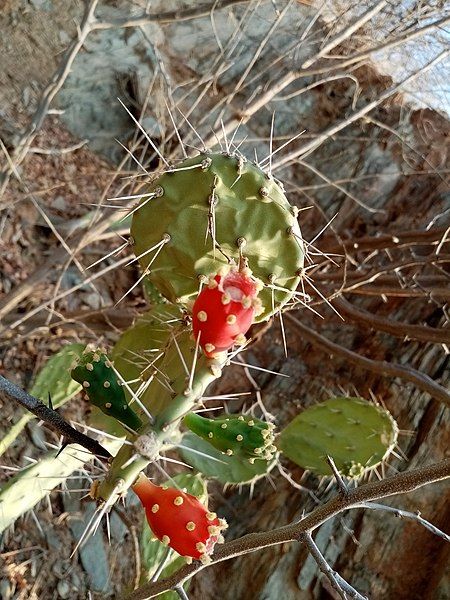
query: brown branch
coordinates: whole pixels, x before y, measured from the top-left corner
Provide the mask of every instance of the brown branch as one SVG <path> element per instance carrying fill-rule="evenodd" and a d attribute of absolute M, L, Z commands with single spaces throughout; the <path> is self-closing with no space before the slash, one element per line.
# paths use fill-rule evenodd
<path fill-rule="evenodd" d="M 286 154 L 281 158 L 272 163 L 272 169 L 278 169 L 300 158 L 304 158 L 313 152 L 327 140 L 353 123 L 364 117 L 373 110 L 412 82 L 416 78 L 446 59 L 450 54 L 450 49 L 446 49 L 438 55 L 420 69 L 407 76 L 406 78 L 379 94 L 377 98 L 351 113 L 344 119 L 335 123 L 318 134 L 316 139 L 310 141 Z"/>
<path fill-rule="evenodd" d="M 375 236 L 366 236 L 358 238 L 344 239 L 343 243 L 345 250 L 368 251 L 379 249 L 407 246 L 409 249 L 413 245 L 420 245 L 437 244 L 442 238 L 447 228 L 437 228 L 428 230 L 416 230 L 404 232 L 400 232 L 396 234 L 386 234 Z M 320 249 L 324 252 L 338 252 L 342 250 L 342 244 L 333 237 L 329 237 L 328 239 L 324 239 Z"/>
<path fill-rule="evenodd" d="M 97 21 L 92 29 L 96 30 L 102 30 L 114 28 L 119 28 L 140 27 L 150 23 L 166 24 L 174 22 L 186 21 L 208 16 L 215 11 L 241 4 L 248 3 L 250 0 L 221 0 L 208 4 L 203 4 L 194 8 L 184 9 L 179 9 L 163 12 L 151 14 L 147 13 L 126 19 L 116 19 Z"/>
<path fill-rule="evenodd" d="M 420 389 L 450 407 L 450 394 L 444 387 L 440 385 L 427 375 L 416 370 L 409 366 L 375 360 L 364 357 L 337 344 L 329 340 L 320 334 L 312 330 L 287 312 L 284 318 L 289 322 L 295 325 L 296 328 L 301 331 L 302 337 L 317 347 L 328 353 L 343 357 L 354 364 L 368 370 L 387 377 L 396 377 L 412 383 Z"/>
<path fill-rule="evenodd" d="M 435 535 L 442 538 L 445 541 L 450 543 L 450 536 L 422 517 L 419 512 L 414 513 L 386 505 L 373 502 L 366 502 L 360 507 L 367 509 L 379 510 L 392 513 L 398 518 L 411 520 L 417 522 Z"/>
<path fill-rule="evenodd" d="M 70 424 L 61 417 L 58 412 L 46 406 L 38 399 L 32 396 L 2 376 L 0 376 L 0 399 L 6 402 L 14 402 L 19 404 L 45 422 L 47 426 L 63 436 L 65 444 L 72 443 L 78 444 L 97 456 L 103 458 L 110 458 L 111 454 L 96 441 L 73 428 Z"/>
<path fill-rule="evenodd" d="M 272 546 L 288 542 L 299 541 L 304 533 L 311 532 L 328 520 L 351 508 L 357 508 L 364 503 L 399 494 L 410 492 L 428 484 L 442 480 L 450 477 L 450 458 L 436 464 L 397 474 L 387 479 L 366 484 L 350 491 L 345 497 L 341 493 L 326 503 L 320 506 L 298 522 L 267 532 L 249 534 L 218 547 L 213 556 L 212 565 L 229 559 Z M 190 565 L 187 565 L 172 575 L 160 581 L 147 583 L 127 596 L 123 596 L 123 600 L 144 600 L 148 598 L 152 598 L 181 584 L 206 567 L 197 561 Z"/>
<path fill-rule="evenodd" d="M 369 312 L 353 305 L 342 296 L 333 299 L 333 305 L 343 316 L 356 323 L 364 325 L 372 329 L 385 332 L 401 338 L 407 337 L 415 340 L 440 344 L 450 344 L 450 329 L 440 329 L 426 326 L 401 323 Z"/>
<path fill-rule="evenodd" d="M 80 324 L 88 326 L 94 333 L 102 334 L 106 332 L 110 332 L 113 327 L 121 331 L 131 326 L 134 320 L 138 316 L 138 312 L 131 309 L 125 309 L 106 307 L 102 309 L 67 311 L 58 311 L 53 320 L 49 322 L 49 314 L 37 314 L 26 321 L 26 324 L 21 327 L 19 336 L 22 336 L 37 328 L 43 328 L 47 331 L 54 328 L 71 329 L 73 330 L 74 324 Z M 2 319 L 3 325 L 7 327 L 19 320 L 24 315 L 18 312 L 14 312 L 7 315 Z"/>
<path fill-rule="evenodd" d="M 419 289 L 403 288 L 391 286 L 379 286 L 368 284 L 369 285 L 348 289 L 341 290 L 347 293 L 358 295 L 371 296 L 375 296 L 379 297 L 383 295 L 390 297 L 413 298 L 421 298 L 428 297 L 442 301 L 450 301 L 450 289 L 448 287 L 433 287 L 427 290 Z"/>
<path fill-rule="evenodd" d="M 300 541 L 306 545 L 310 553 L 319 567 L 320 571 L 327 577 L 331 585 L 343 600 L 348 600 L 348 595 L 356 600 L 367 600 L 367 597 L 363 596 L 336 572 L 329 565 L 317 546 L 310 533 L 307 532 L 300 537 Z"/>

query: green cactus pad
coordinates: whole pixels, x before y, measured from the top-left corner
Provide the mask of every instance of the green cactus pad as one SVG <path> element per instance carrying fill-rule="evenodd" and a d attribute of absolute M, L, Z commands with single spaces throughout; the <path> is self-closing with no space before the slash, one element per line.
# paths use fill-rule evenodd
<path fill-rule="evenodd" d="M 195 468 L 206 477 L 210 478 L 214 478 L 225 484 L 249 484 L 267 475 L 276 464 L 277 456 L 270 461 L 262 460 L 258 460 L 251 464 L 247 458 L 243 458 L 236 456 L 229 456 L 216 449 L 208 442 L 199 437 L 193 433 L 189 432 L 182 437 L 182 444 L 185 448 L 179 450 L 182 456 L 183 460 Z"/>
<path fill-rule="evenodd" d="M 60 484 L 75 471 L 82 468 L 83 464 L 94 459 L 85 449 L 77 445 L 70 445 L 57 457 L 57 452 L 53 451 L 40 458 L 39 462 L 22 470 L 9 480 L 0 490 L 0 534 L 20 516 L 31 509 L 53 489 Z"/>
<path fill-rule="evenodd" d="M 136 319 L 133 325 L 120 336 L 113 349 L 111 355 L 114 365 L 125 381 L 135 381 L 129 385 L 133 392 L 137 391 L 143 380 L 150 375 L 150 369 L 146 368 L 168 344 L 175 326 L 183 321 L 183 314 L 178 306 L 166 304 L 156 306 Z M 131 396 L 125 388 L 125 395 L 130 400 Z M 141 381 L 141 372 L 144 377 Z"/>
<path fill-rule="evenodd" d="M 252 465 L 256 459 L 270 461 L 276 451 L 274 444 L 273 425 L 247 415 L 229 415 L 212 419 L 202 417 L 194 413 L 190 413 L 185 417 L 184 422 L 187 427 L 218 450 L 227 455 L 247 459 Z"/>
<path fill-rule="evenodd" d="M 186 160 L 154 181 L 147 192 L 155 192 L 155 198 L 142 197 L 142 207 L 134 212 L 131 229 L 135 252 L 143 269 L 150 270 L 149 278 L 170 301 L 188 305 L 198 292 L 200 275 L 215 273 L 228 259 L 239 260 L 239 240 L 245 240 L 242 250 L 254 275 L 267 285 L 272 283 L 286 291 L 265 287 L 260 295 L 265 311 L 254 320 L 259 321 L 267 319 L 273 312 L 290 300 L 300 280 L 297 273 L 304 265 L 304 249 L 295 209 L 289 203 L 281 187 L 258 167 L 238 157 L 220 154 L 202 154 L 195 158 Z M 164 239 L 168 240 L 154 259 L 155 251 L 148 251 Z M 211 236 L 205 236 L 213 227 L 218 246 L 214 251 Z"/>
<path fill-rule="evenodd" d="M 39 399 L 46 404 L 50 393 L 52 404 L 55 409 L 61 406 L 80 391 L 80 385 L 72 379 L 68 371 L 74 360 L 80 356 L 85 348 L 85 344 L 73 343 L 65 346 L 49 359 L 37 376 L 29 392 L 33 396 Z"/>
<path fill-rule="evenodd" d="M 333 474 L 326 460 L 327 455 L 332 457 L 340 473 L 347 478 L 357 478 L 374 468 L 386 459 L 395 446 L 398 435 L 398 426 L 388 411 L 372 403 L 360 398 L 344 397 L 336 397 L 307 409 L 296 417 L 279 435 L 277 442 L 279 449 L 296 464 L 317 474 L 327 476 Z"/>
<path fill-rule="evenodd" d="M 192 338 L 190 330 L 183 322 L 183 314 L 177 305 L 164 305 L 153 308 L 137 320 L 134 325 L 121 336 L 113 349 L 112 356 L 116 368 L 126 381 L 139 380 L 129 385 L 135 393 L 142 384 L 153 378 L 139 398 L 154 417 L 167 408 L 177 394 L 183 395 L 187 387 L 188 373 L 191 368 L 194 356 L 195 342 Z M 209 362 L 199 351 L 193 383 L 197 397 L 201 395 L 207 385 L 216 378 L 209 367 Z M 125 394 L 129 397 L 126 389 Z"/>
<path fill-rule="evenodd" d="M 91 403 L 99 408 L 107 415 L 114 418 L 134 430 L 138 430 L 143 423 L 140 419 L 127 403 L 123 388 L 119 383 L 117 376 L 106 354 L 100 349 L 93 351 L 87 349 L 80 358 L 76 366 L 72 369 L 71 374 L 73 379 L 81 384 L 88 396 Z"/>

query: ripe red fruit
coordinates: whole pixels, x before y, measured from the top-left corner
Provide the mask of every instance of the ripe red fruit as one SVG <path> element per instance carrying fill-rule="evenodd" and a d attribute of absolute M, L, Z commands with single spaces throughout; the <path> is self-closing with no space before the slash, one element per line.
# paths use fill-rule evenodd
<path fill-rule="evenodd" d="M 207 286 L 202 289 L 193 305 L 193 331 L 196 339 L 200 336 L 200 345 L 207 357 L 211 357 L 215 354 L 229 349 L 235 344 L 242 344 L 245 339 L 244 335 L 250 327 L 256 315 L 261 312 L 261 302 L 257 296 L 262 286 L 261 282 L 252 278 L 250 269 L 246 268 L 240 271 L 236 268 L 225 268 L 218 273 L 210 275 Z"/>
<path fill-rule="evenodd" d="M 225 520 L 217 518 L 216 514 L 208 511 L 206 507 L 194 496 L 171 487 L 162 487 L 154 484 L 141 474 L 138 480 L 132 487 L 133 491 L 138 495 L 145 510 L 149 525 L 156 537 L 163 543 L 172 548 L 182 556 L 198 559 L 205 563 L 209 562 L 215 543 L 224 541 L 220 532 L 227 527 Z"/>

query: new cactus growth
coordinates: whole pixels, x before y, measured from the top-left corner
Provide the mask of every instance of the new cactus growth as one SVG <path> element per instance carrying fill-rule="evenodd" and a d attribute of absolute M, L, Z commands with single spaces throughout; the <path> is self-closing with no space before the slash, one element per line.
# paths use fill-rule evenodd
<path fill-rule="evenodd" d="M 219 519 L 215 513 L 211 512 L 194 496 L 185 492 L 167 486 L 162 487 L 154 484 L 142 474 L 132 488 L 139 498 L 145 509 L 149 525 L 155 535 L 161 542 L 170 547 L 183 556 L 200 560 L 204 563 L 208 563 L 215 544 L 224 540 L 220 532 L 228 526 L 223 519 Z"/>
<path fill-rule="evenodd" d="M 250 463 L 248 458 L 244 458 L 240 456 L 225 454 L 215 448 L 208 442 L 191 432 L 186 432 L 182 439 L 183 448 L 179 449 L 183 460 L 195 468 L 206 477 L 216 479 L 225 485 L 247 484 L 251 485 L 268 474 L 277 463 L 278 454 L 275 455 L 273 459 L 269 461 L 262 459 Z"/>
<path fill-rule="evenodd" d="M 234 267 L 222 267 L 218 274 L 210 274 L 207 284 L 201 291 L 195 301 L 192 311 L 192 320 L 194 336 L 199 342 L 206 356 L 211 357 L 217 353 L 227 350 L 236 344 L 242 344 L 245 340 L 244 336 L 250 327 L 256 315 L 261 312 L 262 302 L 257 296 L 262 287 L 262 283 L 251 278 L 251 271 L 247 268 L 240 270 Z"/>
<path fill-rule="evenodd" d="M 279 448 L 295 463 L 320 475 L 331 475 L 331 471 L 326 459 L 327 455 L 331 456 L 341 474 L 349 478 L 357 478 L 374 468 L 387 458 L 395 446 L 398 434 L 398 427 L 388 411 L 372 403 L 360 398 L 338 397 L 310 407 L 300 414 L 280 433 L 278 440 Z"/>
<path fill-rule="evenodd" d="M 82 385 L 91 403 L 96 406 L 107 415 L 126 425 L 135 431 L 141 427 L 142 421 L 128 404 L 126 400 L 123 388 L 120 384 L 111 362 L 105 352 L 100 349 L 94 350 L 86 349 L 71 372 L 71 377 Z"/>
<path fill-rule="evenodd" d="M 198 277 L 217 272 L 220 266 L 233 262 L 237 265 L 244 254 L 253 273 L 266 287 L 260 293 L 263 311 L 255 319 L 259 321 L 266 319 L 292 298 L 300 280 L 299 274 L 304 265 L 304 247 L 297 219 L 297 210 L 289 204 L 281 186 L 259 168 L 238 156 L 202 153 L 198 157 L 184 161 L 155 180 L 148 189 L 149 194 L 154 193 L 154 197 L 144 196 L 140 207 L 134 212 L 131 229 L 135 252 L 144 271 L 164 296 L 172 302 L 187 306 L 198 293 Z"/>
<path fill-rule="evenodd" d="M 194 413 L 190 413 L 185 417 L 184 422 L 191 431 L 210 443 L 213 447 L 230 456 L 246 458 L 252 464 L 259 458 L 270 462 L 277 450 L 274 444 L 274 425 L 246 415 L 232 415 L 211 419 L 202 417 Z"/>

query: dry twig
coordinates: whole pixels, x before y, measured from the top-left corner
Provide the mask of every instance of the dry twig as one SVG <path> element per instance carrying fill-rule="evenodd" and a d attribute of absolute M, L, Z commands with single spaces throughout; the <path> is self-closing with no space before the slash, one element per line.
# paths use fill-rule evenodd
<path fill-rule="evenodd" d="M 111 458 L 111 454 L 96 441 L 75 429 L 54 410 L 46 406 L 38 399 L 32 396 L 2 376 L 0 376 L 0 398 L 6 402 L 15 402 L 21 405 L 40 419 L 50 428 L 63 436 L 63 446 L 73 442 L 85 448 L 97 456 L 103 458 Z"/>
<path fill-rule="evenodd" d="M 442 386 L 436 382 L 429 376 L 416 370 L 409 366 L 375 360 L 364 357 L 333 342 L 308 327 L 289 313 L 286 313 L 285 318 L 301 331 L 303 338 L 329 354 L 341 356 L 364 369 L 389 377 L 397 377 L 403 380 L 411 382 L 420 389 L 446 405 L 450 406 L 450 393 Z"/>

